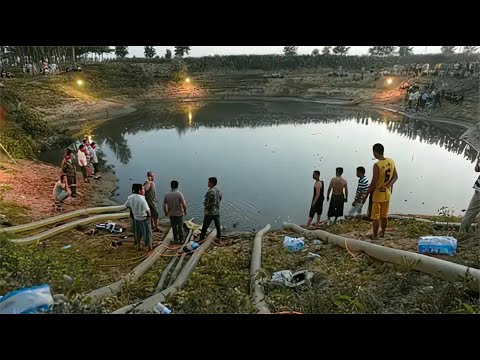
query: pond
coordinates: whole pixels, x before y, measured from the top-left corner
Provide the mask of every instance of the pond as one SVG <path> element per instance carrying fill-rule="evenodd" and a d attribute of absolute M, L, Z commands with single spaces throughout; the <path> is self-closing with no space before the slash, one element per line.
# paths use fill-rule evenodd
<path fill-rule="evenodd" d="M 286 101 L 256 102 L 217 101 L 206 103 L 181 103 L 169 108 L 165 103 L 147 107 L 127 116 L 111 120 L 93 131 L 92 138 L 100 145 L 101 155 L 107 165 L 112 166 L 119 181 L 119 188 L 114 199 L 122 204 L 129 194 L 132 182 L 144 182 L 147 171 L 155 171 L 159 202 L 173 179 L 178 180 L 189 205 L 189 216 L 201 221 L 203 197 L 207 189 L 207 178 L 213 176 L 218 177 L 218 187 L 223 193 L 221 213 L 222 225 L 240 230 L 257 230 L 267 223 L 278 228 L 284 220 L 301 224 L 306 222 L 313 189 L 312 171 L 318 169 L 326 185 L 335 174 L 335 167 L 344 167 L 344 178 L 348 181 L 350 194 L 346 212 L 350 207 L 357 184 L 355 170 L 358 165 L 367 168 L 367 176 L 371 178 L 373 164 L 372 145 L 380 141 L 385 147 L 385 156 L 394 158 L 400 175 L 391 200 L 391 213 L 436 214 L 443 206 L 451 209 L 458 215 L 466 208 L 471 197 L 476 176 L 472 168 L 477 152 L 459 139 L 464 129 L 450 125 L 435 125 L 420 121 L 398 118 L 360 110 L 346 115 L 338 110 L 317 104 Z M 62 151 L 43 155 L 43 159 L 58 162 Z M 328 205 L 325 201 L 322 219 L 326 216 Z"/>

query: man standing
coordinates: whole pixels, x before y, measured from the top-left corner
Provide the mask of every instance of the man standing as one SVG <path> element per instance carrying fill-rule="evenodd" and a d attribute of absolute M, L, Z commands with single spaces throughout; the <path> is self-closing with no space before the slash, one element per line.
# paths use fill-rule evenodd
<path fill-rule="evenodd" d="M 352 202 L 352 207 L 349 212 L 349 216 L 352 217 L 356 214 L 361 216 L 362 210 L 368 196 L 369 182 L 365 174 L 366 171 L 364 167 L 357 167 L 356 171 L 356 175 L 359 179 L 358 181 L 358 185 L 355 198 L 353 204 Z"/>
<path fill-rule="evenodd" d="M 309 228 L 314 217 L 316 212 L 317 216 L 317 220 L 316 227 L 318 227 L 320 223 L 320 220 L 323 209 L 324 195 L 324 185 L 323 181 L 320 181 L 320 171 L 316 170 L 313 173 L 313 178 L 315 181 L 314 188 L 313 197 L 309 213 L 308 221 L 306 226 L 307 230 Z"/>
<path fill-rule="evenodd" d="M 372 240 L 377 240 L 379 233 L 379 219 L 381 223 L 380 237 L 384 237 L 388 221 L 388 216 L 389 204 L 393 185 L 398 179 L 398 173 L 394 162 L 392 159 L 384 157 L 384 146 L 378 143 L 373 146 L 373 151 L 374 157 L 378 160 L 373 169 L 373 177 L 368 191 L 373 195 L 371 215 L 373 231 Z"/>
<path fill-rule="evenodd" d="M 94 171 L 94 175 L 93 173 L 94 179 L 98 179 L 102 177 L 101 176 L 99 173 L 98 162 L 99 164 L 98 157 L 96 151 L 97 147 L 95 142 L 92 142 L 90 145 L 91 161 L 93 165 Z"/>
<path fill-rule="evenodd" d="M 460 228 L 460 232 L 466 232 L 469 228 L 472 223 L 473 223 L 480 212 L 480 174 L 473 187 L 475 190 L 474 194 L 471 200 L 468 208 L 462 220 Z M 480 172 L 480 157 L 479 157 L 476 164 L 475 169 L 476 172 Z"/>
<path fill-rule="evenodd" d="M 212 221 L 214 221 L 217 233 L 217 237 L 218 241 L 221 241 L 221 232 L 220 221 L 219 208 L 222 197 L 220 190 L 216 187 L 217 183 L 217 177 L 210 177 L 208 180 L 208 185 L 209 189 L 206 194 L 204 202 L 204 217 L 203 224 L 200 236 L 200 241 L 204 240 L 208 228 Z"/>
<path fill-rule="evenodd" d="M 85 152 L 86 152 L 86 147 L 82 143 L 79 148 L 77 155 L 78 162 L 81 168 L 82 174 L 84 178 L 84 180 L 87 184 L 89 182 L 88 178 L 88 174 L 87 170 L 88 166 L 87 160 Z"/>
<path fill-rule="evenodd" d="M 87 167 L 86 169 L 88 177 L 91 177 L 91 169 L 90 165 L 92 161 L 92 149 L 90 144 L 88 138 L 84 138 L 83 140 L 83 144 L 85 147 L 85 153 L 87 161 Z"/>
<path fill-rule="evenodd" d="M 336 177 L 331 179 L 330 185 L 327 194 L 327 201 L 330 201 L 330 196 L 332 193 L 332 197 L 329 206 L 328 214 L 327 214 L 329 222 L 331 217 L 335 217 L 334 222 L 335 223 L 339 217 L 343 217 L 344 207 L 344 203 L 348 201 L 348 192 L 347 181 L 342 178 L 343 168 L 339 167 L 336 170 Z"/>
<path fill-rule="evenodd" d="M 71 190 L 71 195 L 74 199 L 77 195 L 76 190 L 77 185 L 76 180 L 76 170 L 75 166 L 72 161 L 71 150 L 67 149 L 65 153 L 64 159 L 62 162 L 62 171 L 67 175 L 67 179 L 68 185 Z"/>
<path fill-rule="evenodd" d="M 144 196 L 144 189 L 142 184 L 133 184 L 132 189 L 133 194 L 128 197 L 124 206 L 130 209 L 133 216 L 134 226 L 133 225 L 134 233 L 134 239 L 140 246 L 140 241 L 143 239 L 148 251 L 153 250 L 152 241 L 152 231 L 149 218 L 151 218 L 150 209 Z"/>
<path fill-rule="evenodd" d="M 150 208 L 151 214 L 151 224 L 153 231 L 158 231 L 158 220 L 159 216 L 158 209 L 157 205 L 158 201 L 156 197 L 156 187 L 154 181 L 155 174 L 150 171 L 147 174 L 147 180 L 144 184 L 145 192 L 145 197 L 148 204 Z"/>
<path fill-rule="evenodd" d="M 183 233 L 183 215 L 187 213 L 187 209 L 185 200 L 183 195 L 178 189 L 178 181 L 172 180 L 171 183 L 171 190 L 165 194 L 163 204 L 163 209 L 166 216 L 169 216 L 175 241 L 179 243 L 183 243 L 184 238 Z"/>

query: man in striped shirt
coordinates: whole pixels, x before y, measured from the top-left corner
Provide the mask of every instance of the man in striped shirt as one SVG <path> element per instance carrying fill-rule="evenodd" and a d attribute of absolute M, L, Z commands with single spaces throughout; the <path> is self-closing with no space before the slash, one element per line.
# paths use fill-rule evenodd
<path fill-rule="evenodd" d="M 356 213 L 357 215 L 361 215 L 363 207 L 368 195 L 369 181 L 365 174 L 366 171 L 364 167 L 357 167 L 356 174 L 359 179 L 358 181 L 358 185 L 355 198 L 351 208 L 348 215 L 349 217 L 353 217 Z"/>
<path fill-rule="evenodd" d="M 480 176 L 479 176 L 473 187 L 475 191 L 468 208 L 463 218 L 460 228 L 460 232 L 467 231 L 471 224 L 475 221 L 476 217 L 480 214 Z M 480 158 L 479 158 L 476 165 L 475 170 L 476 172 L 480 172 Z"/>

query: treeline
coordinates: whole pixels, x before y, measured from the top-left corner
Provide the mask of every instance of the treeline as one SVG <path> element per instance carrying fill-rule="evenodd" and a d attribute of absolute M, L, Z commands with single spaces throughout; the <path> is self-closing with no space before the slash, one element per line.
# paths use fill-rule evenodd
<path fill-rule="evenodd" d="M 47 59 L 51 63 L 71 63 L 80 59 L 88 54 L 95 54 L 103 57 L 104 54 L 108 54 L 115 51 L 108 46 L 0 46 L 0 60 L 3 65 L 14 66 L 22 66 L 27 63 L 37 63 Z"/>
<path fill-rule="evenodd" d="M 307 69 L 326 68 L 335 69 L 341 66 L 346 70 L 356 70 L 360 71 L 363 66 L 367 70 L 372 66 L 376 68 L 389 67 L 396 65 L 406 65 L 414 63 L 428 63 L 432 66 L 438 63 L 447 63 L 459 61 L 480 61 L 480 54 L 437 54 L 398 56 L 371 56 L 367 55 L 359 56 L 343 56 L 326 54 L 328 55 L 297 55 L 293 56 L 275 55 L 238 55 L 195 57 L 183 58 L 182 60 L 187 66 L 190 71 L 195 72 L 216 71 L 220 70 L 229 71 L 252 70 L 274 71 Z M 124 58 L 120 59 L 110 60 L 132 63 L 167 63 L 173 60 L 162 58 L 154 58 L 150 59 L 142 58 Z"/>

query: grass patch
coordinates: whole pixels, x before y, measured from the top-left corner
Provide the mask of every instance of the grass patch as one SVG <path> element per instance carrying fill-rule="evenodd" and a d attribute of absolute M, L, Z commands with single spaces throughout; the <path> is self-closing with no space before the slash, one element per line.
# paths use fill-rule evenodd
<path fill-rule="evenodd" d="M 14 202 L 1 200 L 0 197 L 0 213 L 6 215 L 8 220 L 15 225 L 31 222 L 30 213 L 30 209 L 27 207 L 19 205 Z"/>

